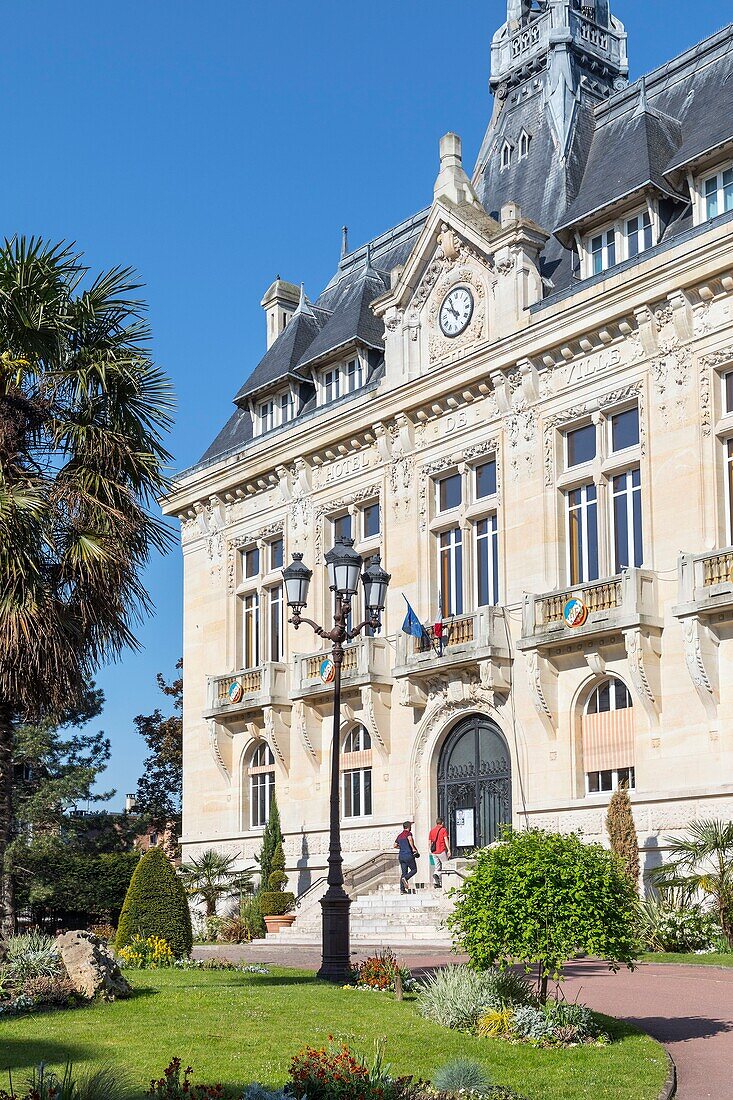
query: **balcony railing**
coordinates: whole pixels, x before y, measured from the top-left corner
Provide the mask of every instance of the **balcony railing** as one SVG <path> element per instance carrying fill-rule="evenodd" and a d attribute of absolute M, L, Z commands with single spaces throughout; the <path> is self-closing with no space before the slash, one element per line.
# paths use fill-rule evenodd
<path fill-rule="evenodd" d="M 528 594 L 524 600 L 522 637 L 517 648 L 526 649 L 549 647 L 570 642 L 575 638 L 597 637 L 610 632 L 617 633 L 637 625 L 661 626 L 657 607 L 655 574 L 639 569 L 627 569 L 617 576 L 548 593 L 536 595 Z"/>
<path fill-rule="evenodd" d="M 733 612 L 733 547 L 728 547 L 723 549 L 696 555 L 684 554 L 679 557 L 679 605 L 675 610 L 676 614 L 686 615 L 693 614 L 714 615 L 719 612 Z"/>
<path fill-rule="evenodd" d="M 341 672 L 342 691 L 374 682 L 391 683 L 391 651 L 385 638 L 377 636 L 373 637 L 363 635 L 344 647 L 344 655 Z M 333 691 L 332 683 L 321 678 L 322 663 L 331 656 L 331 648 L 311 654 L 296 655 L 294 659 L 292 699 L 328 694 Z"/>
<path fill-rule="evenodd" d="M 231 713 L 238 713 L 288 701 L 287 678 L 287 669 L 284 664 L 274 663 L 265 663 L 259 667 L 208 678 L 208 705 L 210 714 Z"/>
<path fill-rule="evenodd" d="M 396 642 L 396 662 L 394 673 L 396 677 L 411 675 L 421 672 L 432 673 L 439 667 L 470 665 L 494 657 L 506 660 L 510 657 L 503 608 L 490 606 L 482 608 L 474 612 L 442 621 L 442 639 L 436 638 L 435 627 L 429 627 L 421 638 L 399 633 Z"/>

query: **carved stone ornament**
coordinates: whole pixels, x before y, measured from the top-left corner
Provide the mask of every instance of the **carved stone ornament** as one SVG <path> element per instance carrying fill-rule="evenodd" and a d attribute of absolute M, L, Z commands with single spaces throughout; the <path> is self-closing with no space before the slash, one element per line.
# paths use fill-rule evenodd
<path fill-rule="evenodd" d="M 633 398 L 637 400 L 639 416 L 639 432 L 640 452 L 643 458 L 646 453 L 646 420 L 644 404 L 644 382 L 640 380 L 626 386 L 609 391 L 595 400 L 569 407 L 545 419 L 543 427 L 543 444 L 544 484 L 549 487 L 555 483 L 555 437 L 558 430 L 598 410 L 608 410 Z"/>
<path fill-rule="evenodd" d="M 206 720 L 209 728 L 209 749 L 220 773 L 229 786 L 232 778 L 230 767 L 228 767 L 222 750 L 222 737 L 231 741 L 231 736 L 226 729 L 214 719 L 211 718 Z"/>
<path fill-rule="evenodd" d="M 624 631 L 624 639 L 632 687 L 635 695 L 648 717 L 651 727 L 655 728 L 659 722 L 659 710 L 657 697 L 652 687 L 652 675 L 657 669 L 659 659 L 658 648 L 658 641 L 646 636 L 638 627 Z"/>
<path fill-rule="evenodd" d="M 291 728 L 295 730 L 305 751 L 307 757 L 310 763 L 316 768 L 319 766 L 319 761 L 318 754 L 309 735 L 307 723 L 307 714 L 305 702 L 301 699 L 293 703 L 292 711 Z"/>
<path fill-rule="evenodd" d="M 733 363 L 733 347 L 702 356 L 699 362 L 699 397 L 701 413 L 702 434 L 706 437 L 710 436 L 712 431 L 713 409 L 712 405 L 711 384 L 712 374 L 722 367 Z"/>
<path fill-rule="evenodd" d="M 377 498 L 382 506 L 380 483 L 372 483 L 343 496 L 321 503 L 316 506 L 314 514 L 314 560 L 317 565 L 323 564 L 323 542 L 325 523 L 325 518 L 329 515 L 367 500 Z"/>
<path fill-rule="evenodd" d="M 690 616 L 684 620 L 683 627 L 684 650 L 686 666 L 692 682 L 706 712 L 710 725 L 711 731 L 717 731 L 719 694 L 718 683 L 718 652 L 719 640 L 700 620 L 697 616 Z"/>
<path fill-rule="evenodd" d="M 427 530 L 429 518 L 429 508 L 428 493 L 432 476 L 445 470 L 456 464 L 452 455 L 447 455 L 424 464 L 420 467 L 419 472 L 418 508 L 420 528 L 422 532 Z"/>
<path fill-rule="evenodd" d="M 665 427 L 685 424 L 687 417 L 687 402 L 692 390 L 691 362 L 692 358 L 689 347 L 679 347 L 652 362 L 652 374 L 655 397 L 662 420 Z"/>
<path fill-rule="evenodd" d="M 550 661 L 540 655 L 537 650 L 528 650 L 525 656 L 528 682 L 533 703 L 538 714 L 548 734 L 554 739 L 557 735 L 557 691 L 558 671 Z"/>

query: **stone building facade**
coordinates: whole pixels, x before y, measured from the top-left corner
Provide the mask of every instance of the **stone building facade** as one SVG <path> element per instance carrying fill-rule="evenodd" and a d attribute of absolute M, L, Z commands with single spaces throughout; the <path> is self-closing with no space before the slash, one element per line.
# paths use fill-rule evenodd
<path fill-rule="evenodd" d="M 347 865 L 390 847 L 403 818 L 412 818 L 424 849 L 430 822 L 442 810 L 460 853 L 492 839 L 502 821 L 582 831 L 600 839 L 611 789 L 628 784 L 646 867 L 659 860 L 660 838 L 698 816 L 733 816 L 733 25 L 629 85 L 625 31 L 604 0 L 509 0 L 506 20 L 491 45 L 492 116 L 472 177 L 464 171 L 460 139 L 445 135 L 432 206 L 341 258 L 332 281 L 316 299 L 278 279 L 265 294 L 267 352 L 237 393 L 232 417 L 197 466 L 181 475 L 165 509 L 181 519 L 184 562 L 184 857 L 211 845 L 252 858 L 275 790 L 295 886 L 306 888 L 326 863 L 332 691 L 320 678 L 322 648 L 309 628 L 287 625 L 280 569 L 297 550 L 314 572 L 308 614 L 326 625 L 332 612 L 323 556 L 338 536 L 349 535 L 365 559 L 378 552 L 392 578 L 382 631 L 355 641 L 345 653 L 341 744 L 343 841 Z M 401 632 L 407 599 L 428 629 L 423 639 Z"/>

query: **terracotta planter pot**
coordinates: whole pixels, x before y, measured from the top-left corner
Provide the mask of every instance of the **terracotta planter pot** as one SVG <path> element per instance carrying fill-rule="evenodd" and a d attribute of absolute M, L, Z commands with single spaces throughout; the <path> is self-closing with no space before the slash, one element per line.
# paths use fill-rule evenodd
<path fill-rule="evenodd" d="M 278 932 L 284 928 L 290 927 L 296 919 L 296 915 L 292 913 L 278 915 L 269 915 L 263 916 L 268 934 Z"/>

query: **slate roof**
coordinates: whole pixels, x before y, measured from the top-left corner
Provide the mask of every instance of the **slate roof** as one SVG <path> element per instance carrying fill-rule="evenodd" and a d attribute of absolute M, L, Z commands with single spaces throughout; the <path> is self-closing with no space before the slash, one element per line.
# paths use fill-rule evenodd
<path fill-rule="evenodd" d="M 570 228 L 651 188 L 667 200 L 670 211 L 660 245 L 691 231 L 684 166 L 733 140 L 733 23 L 629 87 L 614 93 L 601 103 L 585 92 L 582 80 L 567 155 L 563 158 L 555 141 L 547 109 L 542 73 L 531 73 L 520 86 L 510 89 L 499 110 L 495 110 L 478 156 L 473 181 L 484 210 L 497 219 L 504 203 L 517 202 L 525 216 L 552 233 L 540 261 L 547 297 L 563 294 L 576 285 Z M 342 258 L 335 274 L 313 305 L 303 303 L 285 329 L 248 376 L 234 399 L 244 407 L 251 396 L 289 378 L 306 379 L 310 367 L 354 342 L 377 354 L 384 346 L 383 325 L 371 312 L 370 304 L 389 284 L 389 271 L 407 261 L 429 211 L 424 210 Z M 208 462 L 248 445 L 253 433 L 248 411 L 238 408 L 201 459 Z M 501 168 L 501 147 L 507 139 L 517 151 L 523 129 L 532 138 L 528 156 Z M 379 376 L 372 363 L 369 379 Z"/>

